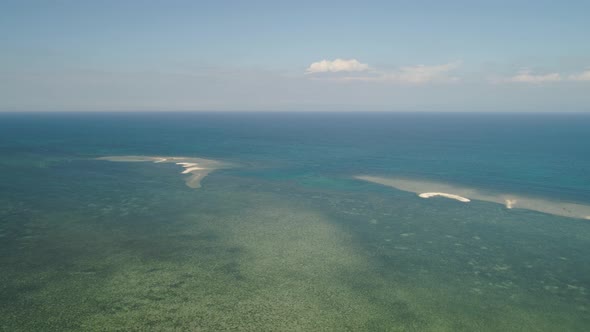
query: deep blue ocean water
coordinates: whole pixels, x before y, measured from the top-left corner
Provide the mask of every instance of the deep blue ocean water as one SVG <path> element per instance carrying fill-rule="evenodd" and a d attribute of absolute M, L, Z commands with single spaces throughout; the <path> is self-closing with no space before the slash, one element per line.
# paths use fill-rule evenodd
<path fill-rule="evenodd" d="M 476 201 L 465 205 L 443 199 L 422 200 L 413 194 L 353 179 L 358 174 L 401 177 L 443 182 L 500 193 L 511 193 L 590 206 L 590 115 L 575 113 L 559 114 L 371 113 L 10 113 L 0 114 L 0 330 L 85 330 L 140 329 L 219 330 L 373 330 L 458 331 L 582 330 L 590 325 L 590 221 L 525 210 L 508 210 L 497 204 Z M 233 167 L 211 173 L 197 190 L 186 187 L 176 165 L 145 163 L 111 163 L 93 158 L 115 155 L 178 156 L 207 158 L 231 163 Z"/>

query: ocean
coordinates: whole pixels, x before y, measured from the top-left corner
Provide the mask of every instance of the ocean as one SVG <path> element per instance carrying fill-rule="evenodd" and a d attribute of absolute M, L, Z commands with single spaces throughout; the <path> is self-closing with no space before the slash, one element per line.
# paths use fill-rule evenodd
<path fill-rule="evenodd" d="M 0 331 L 80 331 L 131 330 L 188 331 L 585 331 L 590 325 L 590 115 L 581 113 L 406 113 L 138 112 L 98 113 L 0 113 Z M 424 192 L 451 194 L 421 198 Z M 470 201 L 453 200 L 452 194 Z"/>

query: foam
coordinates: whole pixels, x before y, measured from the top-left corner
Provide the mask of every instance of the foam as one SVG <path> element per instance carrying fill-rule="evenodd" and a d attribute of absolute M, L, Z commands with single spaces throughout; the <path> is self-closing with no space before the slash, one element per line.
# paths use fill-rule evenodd
<path fill-rule="evenodd" d="M 186 157 L 172 157 L 150 156 L 104 156 L 96 159 L 101 160 L 105 160 L 115 162 L 142 162 L 165 163 L 173 163 L 183 167 L 184 169 L 180 174 L 192 174 L 185 181 L 186 185 L 192 188 L 200 188 L 202 179 L 204 178 L 210 173 L 220 168 L 227 167 L 228 165 L 218 161 L 200 158 Z"/>
<path fill-rule="evenodd" d="M 556 201 L 540 198 L 535 198 L 511 194 L 502 194 L 486 192 L 478 189 L 456 186 L 448 184 L 435 182 L 400 178 L 390 178 L 364 175 L 354 176 L 357 179 L 388 186 L 404 191 L 412 192 L 418 194 L 445 193 L 454 193 L 452 195 L 463 197 L 468 197 L 472 199 L 496 203 L 504 205 L 506 209 L 526 209 L 554 215 L 590 220 L 590 206 L 582 204 Z"/>
<path fill-rule="evenodd" d="M 426 192 L 428 193 L 423 193 L 419 194 L 419 197 L 424 198 L 429 198 L 438 196 L 445 197 L 451 199 L 457 200 L 461 202 L 470 202 L 470 199 L 457 195 L 445 193 L 437 192 Z"/>

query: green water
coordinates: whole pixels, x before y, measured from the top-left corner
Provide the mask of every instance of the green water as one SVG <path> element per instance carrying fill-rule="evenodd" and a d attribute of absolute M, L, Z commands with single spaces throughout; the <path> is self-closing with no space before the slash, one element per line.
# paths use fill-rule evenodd
<path fill-rule="evenodd" d="M 306 149 L 306 144 L 262 139 L 258 146 L 251 143 L 224 148 L 223 139 L 208 151 L 165 151 L 169 146 L 152 145 L 157 138 L 146 136 L 131 136 L 114 144 L 87 139 L 65 139 L 66 135 L 40 133 L 36 139 L 23 137 L 2 143 L 0 199 L 0 329 L 7 331 L 43 331 L 178 330 L 213 331 L 228 330 L 265 331 L 585 331 L 590 325 L 590 223 L 585 220 L 561 217 L 479 201 L 466 204 L 442 198 L 422 199 L 414 194 L 352 179 L 351 161 L 336 169 L 335 165 L 371 152 L 327 144 Z M 223 159 L 234 163 L 237 167 L 215 171 L 205 178 L 200 189 L 187 188 L 176 164 L 116 163 L 91 159 L 107 152 L 182 155 Z M 383 158 L 376 155 L 372 168 L 382 170 Z M 271 144 L 285 147 L 284 153 L 269 153 Z M 173 139 L 163 134 L 155 134 L 159 139 L 172 145 Z M 584 193 L 585 187 L 571 186 L 569 190 Z M 54 138 L 59 144 L 45 143 Z M 307 152 L 315 158 L 301 157 Z"/>

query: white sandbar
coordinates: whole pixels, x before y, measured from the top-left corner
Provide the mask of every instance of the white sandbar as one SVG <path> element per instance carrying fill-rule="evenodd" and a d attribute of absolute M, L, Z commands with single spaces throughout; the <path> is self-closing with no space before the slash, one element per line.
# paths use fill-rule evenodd
<path fill-rule="evenodd" d="M 220 168 L 228 167 L 228 164 L 223 163 L 213 160 L 200 158 L 184 157 L 171 157 L 149 156 L 108 156 L 97 158 L 99 160 L 105 160 L 115 162 L 142 162 L 165 163 L 173 163 L 183 167 L 184 169 L 180 174 L 192 174 L 185 181 L 186 185 L 192 188 L 199 188 L 201 180 L 207 176 L 210 173 Z"/>
<path fill-rule="evenodd" d="M 189 167 L 191 168 L 187 168 L 182 172 L 181 173 L 181 174 L 185 174 L 190 173 L 194 171 L 201 170 L 203 170 L 203 168 L 199 167 Z"/>
<path fill-rule="evenodd" d="M 561 216 L 584 219 L 590 219 L 590 205 L 558 201 L 541 198 L 529 197 L 518 195 L 497 193 L 476 189 L 435 182 L 411 179 L 382 177 L 364 175 L 354 176 L 357 179 L 392 187 L 404 191 L 416 193 L 423 197 L 422 194 L 430 194 L 455 193 L 452 195 L 464 198 L 468 197 L 473 200 L 492 202 L 504 205 L 508 209 L 526 209 Z M 454 197 L 444 196 L 450 198 Z"/>
<path fill-rule="evenodd" d="M 198 164 L 196 163 L 192 163 L 182 162 L 178 162 L 175 164 L 180 165 L 184 167 L 190 167 L 195 166 Z"/>
<path fill-rule="evenodd" d="M 457 200 L 461 202 L 470 202 L 470 199 L 457 195 L 439 192 L 425 192 L 427 193 L 423 193 L 419 194 L 419 197 L 424 198 L 429 198 L 437 196 L 445 197 L 451 199 Z"/>

